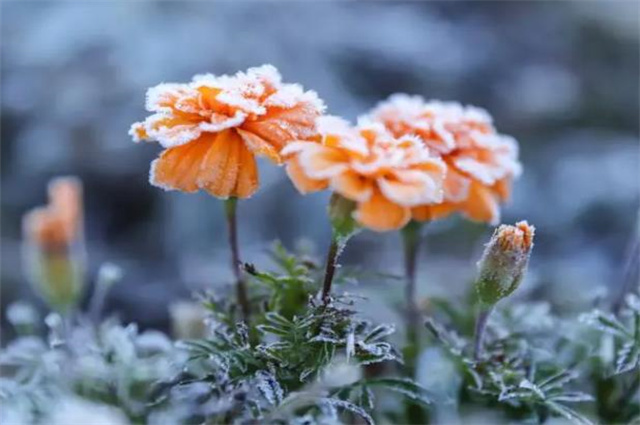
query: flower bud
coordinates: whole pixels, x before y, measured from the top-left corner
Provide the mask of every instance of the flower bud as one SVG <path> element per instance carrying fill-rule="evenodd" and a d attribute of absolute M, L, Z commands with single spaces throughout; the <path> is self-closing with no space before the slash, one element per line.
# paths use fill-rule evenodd
<path fill-rule="evenodd" d="M 26 273 L 39 295 L 54 309 L 63 313 L 74 307 L 83 290 L 86 258 L 83 233 L 82 188 L 79 180 L 71 177 L 53 179 L 49 185 L 49 206 L 33 209 L 25 215 L 23 220 L 24 254 Z"/>
<path fill-rule="evenodd" d="M 519 285 L 526 271 L 533 243 L 535 228 L 524 221 L 520 221 L 515 226 L 509 225 L 502 225 L 497 228 L 488 244 L 478 265 L 479 273 L 476 283 L 476 288 L 480 302 L 486 307 L 490 307 L 513 292 Z"/>

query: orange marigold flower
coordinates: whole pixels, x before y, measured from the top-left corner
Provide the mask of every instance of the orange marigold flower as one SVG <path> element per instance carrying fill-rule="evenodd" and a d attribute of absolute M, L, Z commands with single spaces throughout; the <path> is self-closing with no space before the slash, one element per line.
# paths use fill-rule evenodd
<path fill-rule="evenodd" d="M 441 202 L 442 198 L 442 185 L 445 168 L 441 160 L 431 156 L 428 149 L 417 137 L 407 135 L 396 138 L 379 123 L 368 123 L 363 121 L 354 128 L 340 118 L 327 116 L 318 118 L 316 123 L 319 134 L 316 141 L 299 141 L 290 143 L 282 152 L 287 162 L 287 172 L 297 189 L 303 193 L 313 192 L 329 187 L 339 194 L 357 204 L 353 217 L 362 225 L 376 231 L 385 231 L 402 228 L 411 219 L 411 208 L 418 205 Z"/>
<path fill-rule="evenodd" d="M 48 188 L 49 202 L 48 206 L 34 209 L 25 215 L 23 227 L 26 239 L 31 242 L 46 250 L 54 251 L 64 249 L 82 237 L 83 220 L 82 203 L 82 185 L 78 179 L 71 177 L 62 177 L 51 180 Z"/>
<path fill-rule="evenodd" d="M 70 177 L 53 179 L 49 185 L 49 204 L 45 207 L 37 208 L 25 214 L 23 222 L 24 242 L 23 256 L 27 275 L 36 290 L 52 308 L 62 311 L 67 311 L 75 305 L 83 289 L 85 266 L 85 258 L 83 228 L 82 185 L 78 179 Z"/>
<path fill-rule="evenodd" d="M 272 65 L 265 65 L 230 76 L 198 75 L 189 84 L 161 84 L 148 90 L 145 109 L 154 113 L 142 122 L 134 124 L 129 132 L 135 141 L 156 140 L 166 149 L 152 165 L 150 175 L 151 183 L 164 189 L 194 192 L 201 189 L 219 198 L 237 197 L 248 198 L 258 189 L 258 175 L 255 155 L 263 155 L 277 163 L 281 163 L 280 150 L 291 140 L 304 140 L 314 135 L 314 120 L 324 111 L 324 105 L 314 91 L 304 91 L 300 85 L 282 83 L 280 73 Z"/>
<path fill-rule="evenodd" d="M 431 149 L 439 154 L 447 166 L 447 173 L 444 186 L 444 201 L 437 205 L 423 205 L 412 209 L 413 217 L 418 220 L 434 220 L 458 212 L 473 220 L 496 224 L 500 218 L 499 203 L 508 200 L 512 180 L 521 174 L 521 166 L 518 160 L 518 145 L 514 138 L 497 133 L 493 125 L 491 116 L 483 109 L 471 106 L 463 106 L 455 102 L 425 101 L 422 97 L 396 94 L 380 104 L 370 113 L 370 119 L 384 124 L 387 129 L 397 137 L 409 134 L 416 135 Z"/>

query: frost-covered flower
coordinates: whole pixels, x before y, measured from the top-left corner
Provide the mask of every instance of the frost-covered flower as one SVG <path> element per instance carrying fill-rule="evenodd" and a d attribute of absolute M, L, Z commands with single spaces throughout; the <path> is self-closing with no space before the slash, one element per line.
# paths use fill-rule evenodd
<path fill-rule="evenodd" d="M 26 271 L 37 290 L 53 308 L 63 311 L 75 304 L 82 290 L 85 267 L 85 260 L 83 227 L 82 185 L 79 179 L 72 177 L 62 177 L 51 180 L 48 188 L 49 204 L 45 207 L 36 208 L 25 214 L 23 221 L 24 255 Z"/>
<path fill-rule="evenodd" d="M 306 193 L 321 190 L 329 187 L 342 196 L 356 203 L 354 218 L 362 225 L 376 231 L 384 231 L 402 228 L 411 219 L 411 208 L 420 205 L 441 202 L 445 166 L 441 160 L 430 155 L 429 149 L 415 136 L 395 137 L 380 124 L 362 121 L 354 128 L 341 118 L 326 116 L 317 119 L 318 141 L 297 141 L 288 145 L 282 152 L 287 162 L 287 172 L 299 192 Z"/>
<path fill-rule="evenodd" d="M 157 160 L 151 164 L 150 183 L 165 189 L 192 192 L 203 190 L 219 198 L 237 197 L 248 198 L 258 189 L 258 174 L 255 155 L 263 155 L 277 163 L 281 163 L 280 150 L 291 140 L 309 139 L 314 133 L 314 120 L 324 111 L 324 105 L 314 91 L 304 91 L 299 84 L 284 84 L 276 67 L 265 65 L 232 76 L 198 75 L 188 84 L 163 84 L 150 88 L 147 93 L 146 108 L 152 115 L 132 126 L 130 132 L 135 141 L 150 140 L 159 142 L 165 149 Z"/>
<path fill-rule="evenodd" d="M 479 274 L 476 284 L 477 293 L 482 304 L 490 306 L 515 291 L 524 277 L 533 245 L 533 240 L 536 228 L 525 221 L 521 221 L 513 225 L 502 225 L 497 228 L 485 249 L 482 258 L 478 264 Z"/>
<path fill-rule="evenodd" d="M 380 122 L 397 137 L 408 135 L 418 136 L 428 147 L 439 154 L 448 167 L 444 187 L 444 201 L 437 205 L 423 205 L 413 209 L 413 218 L 422 221 L 443 218 L 458 211 L 473 220 L 497 224 L 500 216 L 499 204 L 508 199 L 512 180 L 521 174 L 521 166 L 518 160 L 518 144 L 512 137 L 497 133 L 490 115 L 483 109 L 471 106 L 463 106 L 455 102 L 425 101 L 422 97 L 396 94 L 380 104 L 370 112 L 369 119 Z"/>
<path fill-rule="evenodd" d="M 49 205 L 34 209 L 25 215 L 23 224 L 25 236 L 28 240 L 39 245 L 44 249 L 53 251 L 63 249 L 82 235 L 82 186 L 80 181 L 73 177 L 61 177 L 51 180 L 48 187 Z"/>

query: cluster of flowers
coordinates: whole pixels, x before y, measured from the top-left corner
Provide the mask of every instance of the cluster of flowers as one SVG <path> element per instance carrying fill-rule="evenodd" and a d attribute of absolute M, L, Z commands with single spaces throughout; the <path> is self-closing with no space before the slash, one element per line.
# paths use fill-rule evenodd
<path fill-rule="evenodd" d="M 229 233 L 239 301 L 246 320 L 249 316 L 247 293 L 237 246 L 235 218 L 235 199 L 251 197 L 258 189 L 259 179 L 256 156 L 265 156 L 276 164 L 283 165 L 296 188 L 303 194 L 328 189 L 334 191 L 333 205 L 343 205 L 340 220 L 348 222 L 346 233 L 337 230 L 334 211 L 330 211 L 335 237 L 329 251 L 322 298 L 328 302 L 336 259 L 354 227 L 365 227 L 379 232 L 403 229 L 411 221 L 430 221 L 460 213 L 473 220 L 495 224 L 499 222 L 499 204 L 509 199 L 511 182 L 521 173 L 516 140 L 497 132 L 488 113 L 481 109 L 452 102 L 426 101 L 418 96 L 394 95 L 374 108 L 354 125 L 341 118 L 324 114 L 325 106 L 314 91 L 304 91 L 301 85 L 283 83 L 279 72 L 269 64 L 231 76 L 198 75 L 189 83 L 160 84 L 147 91 L 146 109 L 154 114 L 132 126 L 130 132 L 135 141 L 157 141 L 165 149 L 151 165 L 150 183 L 161 188 L 186 192 L 205 191 L 218 198 L 228 200 Z M 50 205 L 27 214 L 25 221 L 26 246 L 34 281 L 51 293 L 52 303 L 60 310 L 74 305 L 80 293 L 83 271 L 82 199 L 80 182 L 72 178 L 55 180 L 50 189 Z M 486 257 L 482 282 L 493 303 L 516 287 L 530 253 L 533 228 L 524 222 L 515 226 L 501 227 L 493 238 L 521 241 Z M 409 310 L 413 309 L 414 272 L 407 269 Z M 501 261 L 499 255 L 503 250 L 511 256 L 520 251 L 517 261 Z"/>
<path fill-rule="evenodd" d="M 499 223 L 499 203 L 508 199 L 512 180 L 521 172 L 516 140 L 497 132 L 488 113 L 481 109 L 452 102 L 426 101 L 419 96 L 393 95 L 360 119 L 355 127 L 339 117 L 324 115 L 325 107 L 315 92 L 304 90 L 300 85 L 283 83 L 280 74 L 273 66 L 266 65 L 230 76 L 199 75 L 187 84 L 161 84 L 148 90 L 146 107 L 153 115 L 133 125 L 130 132 L 135 141 L 146 140 L 159 142 L 165 149 L 151 167 L 150 183 L 165 189 L 192 192 L 203 190 L 218 198 L 249 198 L 259 188 L 255 155 L 265 156 L 277 164 L 286 164 L 287 173 L 301 194 L 329 189 L 357 204 L 353 217 L 363 226 L 376 231 L 396 230 L 405 226 L 412 218 L 419 221 L 434 220 L 459 212 L 471 219 L 494 224 Z"/>

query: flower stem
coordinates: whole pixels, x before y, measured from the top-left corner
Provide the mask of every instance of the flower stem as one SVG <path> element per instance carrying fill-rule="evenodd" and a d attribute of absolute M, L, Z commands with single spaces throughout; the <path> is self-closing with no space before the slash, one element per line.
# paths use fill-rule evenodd
<path fill-rule="evenodd" d="M 322 300 L 325 305 L 328 304 L 330 296 L 331 288 L 337 264 L 338 257 L 340 253 L 341 249 L 340 243 L 338 238 L 333 233 L 331 242 L 327 256 L 326 263 L 324 281 L 322 291 Z"/>
<path fill-rule="evenodd" d="M 416 221 L 411 221 L 402 229 L 401 233 L 403 241 L 404 255 L 404 266 L 406 283 L 405 288 L 405 297 L 407 340 L 407 353 L 406 360 L 409 367 L 411 368 L 418 351 L 418 322 L 419 310 L 417 302 L 416 273 L 417 257 L 420 244 L 422 224 Z"/>
<path fill-rule="evenodd" d="M 231 197 L 225 201 L 225 208 L 228 230 L 229 242 L 231 253 L 232 267 L 236 280 L 236 291 L 237 301 L 241 309 L 244 321 L 248 321 L 250 314 L 250 305 L 249 305 L 247 289 L 239 253 L 237 233 L 237 220 L 236 216 L 237 198 Z"/>
<path fill-rule="evenodd" d="M 477 317 L 476 322 L 474 340 L 474 359 L 477 360 L 480 358 L 485 331 L 487 322 L 490 315 L 493 310 L 493 306 L 485 307 L 487 306 L 481 306 Z"/>

